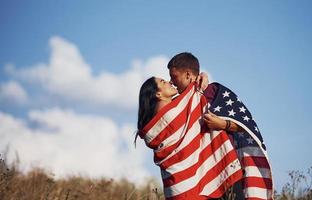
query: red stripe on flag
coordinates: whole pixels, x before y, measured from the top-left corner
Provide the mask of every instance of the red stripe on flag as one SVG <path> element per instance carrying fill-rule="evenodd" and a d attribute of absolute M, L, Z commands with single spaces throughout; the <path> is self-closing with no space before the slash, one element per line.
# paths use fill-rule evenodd
<path fill-rule="evenodd" d="M 244 188 L 251 187 L 255 187 L 267 189 L 272 190 L 272 179 L 268 178 L 256 177 L 248 177 L 244 178 Z"/>
<path fill-rule="evenodd" d="M 184 125 L 186 120 L 188 116 L 186 113 L 189 113 L 187 112 L 189 105 L 186 105 L 183 111 L 178 114 L 164 129 L 148 144 L 149 147 L 154 149 L 158 147 L 160 143 L 177 131 L 180 127 Z"/>
<path fill-rule="evenodd" d="M 201 191 L 205 185 L 206 185 L 221 173 L 227 166 L 228 165 L 236 159 L 237 159 L 237 155 L 234 149 L 231 151 L 220 161 L 211 169 L 208 172 L 204 177 L 205 178 L 201 179 L 200 184 L 202 186 Z M 227 182 L 225 182 L 221 185 L 227 185 L 227 187 L 226 188 L 231 186 L 234 183 L 228 184 L 225 183 Z M 242 175 L 242 171 L 240 168 L 241 173 Z M 242 177 L 243 176 L 239 177 L 242 178 Z"/>
<path fill-rule="evenodd" d="M 200 144 L 200 140 L 204 135 L 205 134 L 211 134 L 209 133 L 199 133 L 190 143 L 190 144 L 185 147 L 178 152 L 170 158 L 163 162 L 160 166 L 163 169 L 165 169 L 174 164 L 183 160 L 193 153 L 196 149 L 197 150 Z M 220 147 L 228 138 L 228 136 L 225 131 L 220 131 L 220 132 L 216 137 L 212 139 L 211 144 L 208 144 L 210 145 L 206 147 L 207 150 L 204 149 L 201 151 L 204 151 L 200 154 L 206 155 L 206 157 L 201 159 L 205 159 L 213 152 L 209 151 L 211 152 L 206 151 L 208 150 L 211 150 L 211 145 L 213 145 L 212 148 L 216 149 Z M 202 155 L 200 155 L 199 157 L 200 159 Z"/>
<path fill-rule="evenodd" d="M 174 155 L 159 165 L 163 169 L 165 169 L 174 164 L 178 162 L 180 162 L 187 158 L 190 155 L 197 149 L 199 148 L 200 144 L 200 140 L 202 137 L 202 133 L 199 133 L 189 144 Z"/>
<path fill-rule="evenodd" d="M 184 170 L 179 172 L 172 175 L 168 178 L 164 180 L 163 179 L 164 187 L 168 187 L 170 186 L 178 183 L 192 177 L 196 174 L 196 172 L 204 162 L 206 160 L 201 160 L 194 165 Z M 233 151 L 228 152 L 218 163 L 205 174 L 205 177 L 211 177 L 211 181 L 212 180 L 220 173 L 216 173 L 216 168 L 220 168 L 223 169 L 237 158 L 235 150 L 231 150 Z M 208 158 L 211 154 L 211 150 L 210 152 Z M 207 156 L 205 155 L 203 154 L 203 156 Z"/>
<path fill-rule="evenodd" d="M 260 168 L 270 168 L 269 164 L 266 158 L 267 157 L 251 156 L 244 156 L 241 161 L 244 166 L 256 166 Z"/>
<path fill-rule="evenodd" d="M 185 136 L 185 135 L 182 137 L 177 141 L 173 144 L 159 151 L 154 154 L 154 161 L 157 162 L 161 161 L 163 159 L 173 151 L 176 147 L 180 145 L 180 144 L 183 140 Z M 186 114 L 191 116 L 190 117 L 189 125 L 186 130 L 185 134 L 188 134 L 189 129 L 190 129 L 195 122 L 197 122 L 198 118 L 201 116 L 201 109 L 199 103 L 191 114 L 186 113 Z M 163 142 L 164 139 L 159 137 L 159 141 L 161 138 Z M 177 129 L 181 127 L 176 127 Z"/>
<path fill-rule="evenodd" d="M 192 112 L 193 113 L 190 113 L 191 103 L 193 102 L 189 101 L 189 102 L 186 106 L 183 111 L 179 113 L 177 117 L 162 131 L 150 142 L 149 146 L 152 148 L 152 147 L 156 148 L 160 143 L 169 137 L 173 134 L 180 128 L 184 125 L 188 117 L 190 118 L 189 125 L 186 130 L 186 133 L 192 125 L 198 120 L 201 115 L 201 106 L 199 103 Z"/>
<path fill-rule="evenodd" d="M 225 182 L 224 184 L 223 184 L 216 190 L 210 195 L 208 196 L 211 198 L 219 198 L 231 187 L 232 187 L 233 184 L 240 180 L 241 180 L 241 179 L 243 175 L 242 170 L 239 170 L 234 173 L 229 177 L 228 178 Z"/>
<path fill-rule="evenodd" d="M 190 167 L 182 171 L 172 175 L 163 181 L 165 186 L 169 186 L 173 182 L 177 183 L 183 180 L 188 177 L 193 176 L 196 172 L 197 168 L 210 156 L 213 154 L 211 146 L 212 146 L 212 142 L 215 148 L 219 148 L 226 140 L 221 132 L 218 136 L 214 138 L 208 146 L 200 152 L 198 162 L 193 165 Z M 184 148 L 179 152 L 161 164 L 160 166 L 163 170 L 175 164 L 184 160 L 198 149 L 200 145 L 200 140 L 202 137 L 202 133 L 197 135 L 197 136 L 189 145 Z M 208 133 L 203 133 L 206 134 L 210 134 Z"/>
<path fill-rule="evenodd" d="M 206 185 L 208 183 L 215 177 L 211 176 L 205 176 L 204 178 L 200 180 L 200 181 L 196 186 L 189 190 L 185 192 L 178 195 L 167 198 L 165 199 L 168 200 L 181 200 L 190 199 L 195 200 L 199 199 L 199 200 L 203 199 L 207 199 L 208 196 L 200 195 L 199 196 L 200 193 Z M 243 174 L 242 175 L 242 170 L 238 170 L 226 179 L 226 181 L 216 190 L 210 195 L 209 194 L 209 198 L 218 198 L 222 196 L 226 190 L 232 186 L 233 184 L 241 179 Z"/>

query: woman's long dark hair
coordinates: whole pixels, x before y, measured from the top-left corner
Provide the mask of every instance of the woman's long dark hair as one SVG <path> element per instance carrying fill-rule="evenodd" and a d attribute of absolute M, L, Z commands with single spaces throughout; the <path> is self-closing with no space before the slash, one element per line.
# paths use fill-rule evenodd
<path fill-rule="evenodd" d="M 134 142 L 135 144 L 139 133 L 149 121 L 153 118 L 156 113 L 156 108 L 158 100 L 156 96 L 156 92 L 158 91 L 158 87 L 156 82 L 155 77 L 152 77 L 148 79 L 141 85 L 139 96 L 139 101 L 138 118 L 137 127 L 138 131 L 136 133 Z"/>

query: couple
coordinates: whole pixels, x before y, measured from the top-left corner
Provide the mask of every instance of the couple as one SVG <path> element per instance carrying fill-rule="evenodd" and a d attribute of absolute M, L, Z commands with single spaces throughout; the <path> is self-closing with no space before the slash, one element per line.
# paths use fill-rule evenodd
<path fill-rule="evenodd" d="M 208 84 L 208 77 L 203 74 L 199 75 L 199 63 L 197 58 L 190 53 L 184 52 L 173 57 L 168 64 L 171 81 L 170 83 L 160 78 L 152 77 L 145 81 L 141 87 L 139 96 L 138 129 L 136 139 L 138 134 L 154 152 L 154 163 L 160 167 L 166 199 L 191 199 L 189 200 L 220 198 L 230 188 L 234 187 L 236 199 L 272 199 L 272 181 L 271 172 L 262 138 L 256 124 L 252 119 L 251 115 L 243 104 L 232 91 L 218 83 Z M 172 87 L 171 83 L 175 85 L 177 89 Z M 173 98 L 179 91 L 179 96 Z"/>

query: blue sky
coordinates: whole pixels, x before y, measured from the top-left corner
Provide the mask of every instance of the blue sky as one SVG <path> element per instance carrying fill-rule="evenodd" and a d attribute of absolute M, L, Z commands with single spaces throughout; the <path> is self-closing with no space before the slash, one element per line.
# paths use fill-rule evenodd
<path fill-rule="evenodd" d="M 202 70 L 208 72 L 212 80 L 217 81 L 229 87 L 238 94 L 250 110 L 257 122 L 267 145 L 276 185 L 278 189 L 287 181 L 287 172 L 292 169 L 305 170 L 312 165 L 310 144 L 312 140 L 310 128 L 312 116 L 311 102 L 312 98 L 310 86 L 312 47 L 312 16 L 311 12 L 312 4 L 310 0 L 292 1 L 285 0 L 267 1 L 160 1 L 156 2 L 138 1 L 26 1 L 0 1 L 0 67 L 0 110 L 2 123 L 0 134 L 4 139 L 0 144 L 0 152 L 9 144 L 11 152 L 18 151 L 22 160 L 29 166 L 34 163 L 49 168 L 63 174 L 90 171 L 97 171 L 91 176 L 114 176 L 125 168 L 114 169 L 114 163 L 118 163 L 117 159 L 127 158 L 134 161 L 129 169 L 137 168 L 131 180 L 148 175 L 160 176 L 157 167 L 153 166 L 151 154 L 142 143 L 136 151 L 131 144 L 137 116 L 137 91 L 144 78 L 153 75 L 167 76 L 166 65 L 169 59 L 176 54 L 185 51 L 191 52 L 198 57 Z M 83 146 L 79 149 L 87 155 L 99 151 L 98 156 L 88 161 L 100 166 L 98 170 L 81 164 L 75 153 L 67 150 L 77 148 L 75 144 L 67 143 L 70 139 Z M 90 137 L 90 125 L 96 134 L 86 145 L 84 140 L 75 141 L 75 138 Z M 102 134 L 101 130 L 105 130 L 110 139 L 103 143 L 99 142 Z M 68 124 L 76 123 L 81 122 L 79 130 L 68 128 Z M 64 150 L 70 161 L 66 162 L 59 151 Z M 77 130 L 77 135 L 66 135 L 69 130 Z M 88 146 L 100 146 L 87 153 Z M 74 169 L 68 167 L 73 164 L 81 166 Z M 34 153 L 39 148 L 45 148 L 41 153 Z M 108 172 L 102 172 L 106 165 Z M 105 157 L 102 163 L 97 160 Z M 51 155 L 52 159 L 43 159 Z M 13 152 L 9 157 L 13 160 Z"/>

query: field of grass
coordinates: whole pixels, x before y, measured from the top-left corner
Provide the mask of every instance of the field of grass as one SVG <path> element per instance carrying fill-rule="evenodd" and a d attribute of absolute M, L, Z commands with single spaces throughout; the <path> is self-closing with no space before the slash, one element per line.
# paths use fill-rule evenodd
<path fill-rule="evenodd" d="M 132 183 L 126 180 L 100 179 L 92 179 L 80 177 L 73 177 L 65 179 L 56 180 L 46 172 L 44 170 L 37 168 L 26 174 L 24 174 L 18 171 L 15 165 L 8 167 L 4 161 L 0 159 L 0 200 L 77 200 L 135 200 L 144 199 L 155 200 L 164 199 L 162 194 L 157 187 L 154 180 L 147 181 L 145 185 L 139 187 Z"/>
<path fill-rule="evenodd" d="M 41 169 L 37 168 L 26 174 L 24 174 L 17 170 L 17 165 L 7 166 L 4 160 L 0 160 L 0 200 L 83 200 L 157 200 L 164 199 L 164 197 L 160 187 L 156 187 L 157 183 L 153 180 L 147 181 L 145 185 L 139 187 L 132 183 L 126 180 L 100 179 L 92 179 L 80 177 L 73 177 L 65 179 L 56 180 L 48 173 Z M 289 174 L 290 181 L 284 186 L 280 194 L 275 193 L 275 199 L 280 200 L 312 200 L 312 167 L 305 172 L 291 171 Z M 234 196 L 229 193 L 228 199 L 234 199 L 229 196 Z"/>

